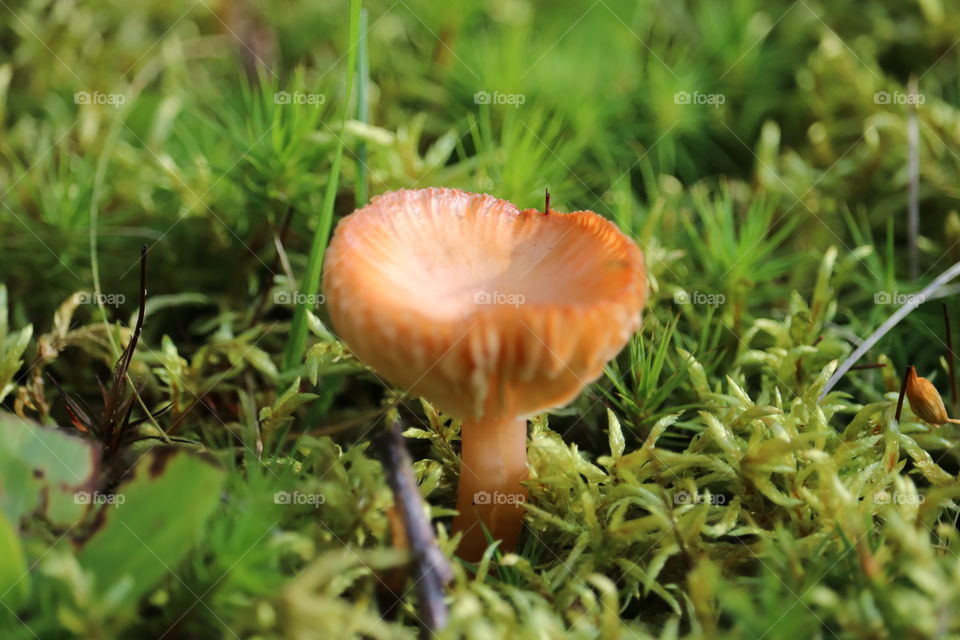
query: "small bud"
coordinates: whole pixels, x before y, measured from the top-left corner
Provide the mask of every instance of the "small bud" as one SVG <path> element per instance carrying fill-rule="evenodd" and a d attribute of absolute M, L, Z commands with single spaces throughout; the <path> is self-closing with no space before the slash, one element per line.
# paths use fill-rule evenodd
<path fill-rule="evenodd" d="M 960 421 L 949 418 L 941 397 L 933 384 L 925 378 L 917 376 L 915 366 L 910 366 L 907 373 L 906 394 L 911 408 L 916 416 L 927 422 L 936 426 L 940 426 L 947 422 L 960 423 Z"/>

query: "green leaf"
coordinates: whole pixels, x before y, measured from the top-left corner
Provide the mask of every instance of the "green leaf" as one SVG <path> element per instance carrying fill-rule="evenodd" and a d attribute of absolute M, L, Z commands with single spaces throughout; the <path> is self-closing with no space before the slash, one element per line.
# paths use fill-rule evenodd
<path fill-rule="evenodd" d="M 185 453 L 173 453 L 168 449 L 155 449 L 136 466 L 133 480 L 117 489 L 115 504 L 104 507 L 103 516 L 98 522 L 98 527 L 78 555 L 83 567 L 95 576 L 97 592 L 103 594 L 120 592 L 118 601 L 132 606 L 168 572 L 175 572 L 178 565 L 203 532 L 205 524 L 219 502 L 224 475 L 221 470 L 201 458 Z"/>
<path fill-rule="evenodd" d="M 612 459 L 618 459 L 623 455 L 625 448 L 625 441 L 619 420 L 611 409 L 607 409 L 608 419 L 609 443 Z"/>
<path fill-rule="evenodd" d="M 11 609 L 15 609 L 19 604 L 29 594 L 29 584 L 27 563 L 21 543 L 15 528 L 2 512 L 0 512 L 0 603 Z"/>
<path fill-rule="evenodd" d="M 0 510 L 12 523 L 17 524 L 24 516 L 42 509 L 47 519 L 53 524 L 68 527 L 79 521 L 87 508 L 83 502 L 76 499 L 77 492 L 89 486 L 93 479 L 97 466 L 95 449 L 85 441 L 61 431 L 42 427 L 11 414 L 0 414 Z"/>
<path fill-rule="evenodd" d="M 309 393 L 300 393 L 299 389 L 301 380 L 298 376 L 293 383 L 277 400 L 272 407 L 265 407 L 260 410 L 259 415 L 262 432 L 267 435 L 292 422 L 295 411 L 301 406 L 317 398 L 317 395 Z"/>

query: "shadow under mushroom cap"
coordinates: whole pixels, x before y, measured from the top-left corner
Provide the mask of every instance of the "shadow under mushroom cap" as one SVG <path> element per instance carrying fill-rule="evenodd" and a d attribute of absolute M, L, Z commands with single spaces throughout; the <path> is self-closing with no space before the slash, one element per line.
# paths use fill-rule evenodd
<path fill-rule="evenodd" d="M 507 201 L 453 189 L 435 188 L 387 192 L 339 222 L 326 256 L 323 287 L 334 328 L 356 356 L 392 384 L 426 398 L 456 418 L 478 418 L 484 415 L 529 415 L 564 404 L 597 377 L 638 328 L 647 291 L 642 252 L 613 223 L 592 212 L 563 213 L 520 210 Z"/>

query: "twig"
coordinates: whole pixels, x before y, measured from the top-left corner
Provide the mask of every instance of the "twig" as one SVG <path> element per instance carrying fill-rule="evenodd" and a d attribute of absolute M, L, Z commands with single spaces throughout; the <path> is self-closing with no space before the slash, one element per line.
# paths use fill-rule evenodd
<path fill-rule="evenodd" d="M 851 371 L 856 370 L 863 370 L 881 368 L 885 367 L 887 363 L 869 363 L 865 364 L 852 366 L 850 368 Z"/>
<path fill-rule="evenodd" d="M 862 343 L 840 366 L 827 382 L 819 396 L 820 401 L 827 395 L 852 366 L 888 332 L 920 304 L 931 297 L 944 285 L 960 275 L 960 262 L 957 262 L 942 273 L 932 282 L 902 306 Z"/>
<path fill-rule="evenodd" d="M 899 423 L 907 384 L 907 380 L 909 379 L 910 371 L 911 367 L 908 366 L 904 373 L 896 409 L 895 416 L 896 421 Z"/>
<path fill-rule="evenodd" d="M 453 579 L 452 569 L 438 546 L 430 522 L 425 513 L 424 506 L 417 483 L 412 471 L 412 462 L 404 442 L 399 419 L 392 419 L 381 439 L 386 477 L 393 492 L 397 507 L 405 527 L 414 565 L 414 577 L 424 635 L 429 637 L 444 627 L 447 621 L 447 609 L 444 600 L 444 586 Z"/>

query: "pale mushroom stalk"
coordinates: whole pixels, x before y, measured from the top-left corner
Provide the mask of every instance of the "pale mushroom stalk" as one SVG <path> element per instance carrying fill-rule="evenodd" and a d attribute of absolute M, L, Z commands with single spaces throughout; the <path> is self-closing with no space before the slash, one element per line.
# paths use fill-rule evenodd
<path fill-rule="evenodd" d="M 464 532 L 458 551 L 465 558 L 478 559 L 487 546 L 487 535 L 496 540 L 502 540 L 502 548 L 515 549 L 522 527 L 523 509 L 521 505 L 527 499 L 527 490 L 521 482 L 527 477 L 527 427 L 525 418 L 498 416 L 479 420 L 464 420 L 461 429 L 462 450 L 457 500 L 458 515 L 454 521 L 454 530 Z"/>
<path fill-rule="evenodd" d="M 487 547 L 484 526 L 503 552 L 514 551 L 519 537 L 527 492 L 522 483 L 527 476 L 526 418 L 570 402 L 589 382 L 597 379 L 638 328 L 647 292 L 642 252 L 612 222 L 592 212 L 559 213 L 549 208 L 520 210 L 509 202 L 453 189 L 432 189 L 390 191 L 340 221 L 325 258 L 324 288 L 333 328 L 355 355 L 389 383 L 423 397 L 447 415 L 461 421 L 461 474 L 454 531 L 463 533 L 458 553 L 465 560 L 478 561 Z"/>

